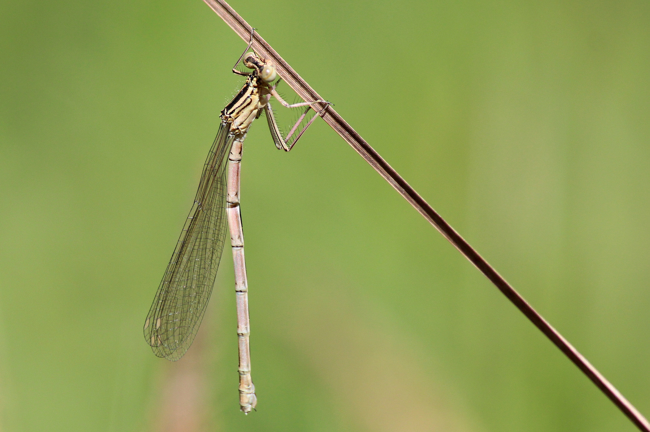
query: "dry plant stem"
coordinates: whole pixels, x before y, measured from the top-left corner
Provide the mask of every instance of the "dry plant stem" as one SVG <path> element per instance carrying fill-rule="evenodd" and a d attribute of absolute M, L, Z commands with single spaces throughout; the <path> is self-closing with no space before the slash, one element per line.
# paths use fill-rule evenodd
<path fill-rule="evenodd" d="M 322 107 L 321 117 L 352 147 L 456 248 L 486 276 L 528 319 L 560 349 L 640 430 L 650 432 L 650 424 L 637 409 L 564 338 L 529 305 L 487 261 L 480 256 L 425 200 L 330 106 L 323 104 L 314 104 Z M 275 51 L 272 47 L 255 32 L 252 48 L 263 57 L 272 61 L 281 78 L 301 97 L 306 101 L 323 100 Z M 244 41 L 249 42 L 252 29 L 224 0 L 204 0 Z"/>

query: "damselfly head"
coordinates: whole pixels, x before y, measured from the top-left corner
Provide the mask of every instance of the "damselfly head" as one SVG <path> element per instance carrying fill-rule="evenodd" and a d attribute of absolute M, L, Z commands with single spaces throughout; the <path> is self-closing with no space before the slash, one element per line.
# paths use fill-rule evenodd
<path fill-rule="evenodd" d="M 257 56 L 255 53 L 248 53 L 244 59 L 244 63 L 247 68 L 256 70 L 259 77 L 265 82 L 269 83 L 275 80 L 277 76 L 277 73 L 274 66 L 269 62 L 267 60 Z"/>

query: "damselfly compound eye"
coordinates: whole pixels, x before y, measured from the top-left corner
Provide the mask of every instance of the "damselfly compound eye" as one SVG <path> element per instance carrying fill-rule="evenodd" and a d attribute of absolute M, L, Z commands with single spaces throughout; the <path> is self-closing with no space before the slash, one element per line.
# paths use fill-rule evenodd
<path fill-rule="evenodd" d="M 268 65 L 265 65 L 260 74 L 260 78 L 266 82 L 271 82 L 276 79 L 277 74 L 275 70 L 274 66 L 270 65 L 266 64 Z"/>
<path fill-rule="evenodd" d="M 244 65 L 248 68 L 251 69 L 255 69 L 256 67 L 256 62 L 257 58 L 255 54 L 253 53 L 248 53 L 245 57 L 243 61 Z"/>

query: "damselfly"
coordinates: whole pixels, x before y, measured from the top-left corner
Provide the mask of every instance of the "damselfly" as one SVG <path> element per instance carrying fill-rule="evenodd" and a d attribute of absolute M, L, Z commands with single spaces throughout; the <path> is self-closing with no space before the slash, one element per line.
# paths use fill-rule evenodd
<path fill-rule="evenodd" d="M 248 289 L 244 253 L 244 246 L 239 197 L 241 159 L 244 139 L 251 124 L 264 110 L 276 148 L 289 152 L 305 131 L 321 113 L 317 112 L 298 133 L 300 127 L 313 104 L 321 102 L 326 110 L 328 103 L 321 100 L 288 105 L 275 90 L 279 81 L 274 65 L 254 52 L 247 53 L 253 43 L 253 32 L 251 40 L 233 68 L 233 73 L 248 77 L 245 85 L 220 114 L 221 124 L 204 166 L 195 200 L 146 319 L 144 330 L 145 339 L 156 355 L 174 361 L 180 359 L 191 345 L 204 315 L 215 280 L 226 236 L 226 215 L 228 220 L 234 261 L 239 349 L 240 408 L 246 414 L 255 408 L 257 401 L 251 375 L 249 338 L 250 332 L 248 302 Z M 277 125 L 270 102 L 272 95 L 286 108 L 307 107 L 284 138 Z M 245 66 L 253 71 L 243 72 L 236 69 L 242 59 Z"/>

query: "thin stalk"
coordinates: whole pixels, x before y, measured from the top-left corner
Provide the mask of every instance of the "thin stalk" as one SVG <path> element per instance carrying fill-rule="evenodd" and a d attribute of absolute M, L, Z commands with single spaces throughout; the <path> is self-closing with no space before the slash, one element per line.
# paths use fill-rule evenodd
<path fill-rule="evenodd" d="M 337 112 L 330 106 L 320 114 L 324 121 L 329 125 L 401 195 L 455 247 L 473 264 L 549 339 L 634 423 L 641 431 L 650 432 L 650 423 L 593 365 L 537 312 L 533 309 L 517 291 L 436 212 Z M 272 61 L 281 78 L 305 101 L 324 100 L 316 91 L 312 89 L 270 45 L 255 31 L 252 48 L 263 57 Z M 230 26 L 244 41 L 248 42 L 253 28 L 223 0 L 203 0 L 206 4 Z M 321 108 L 326 108 L 326 104 L 320 104 Z"/>

